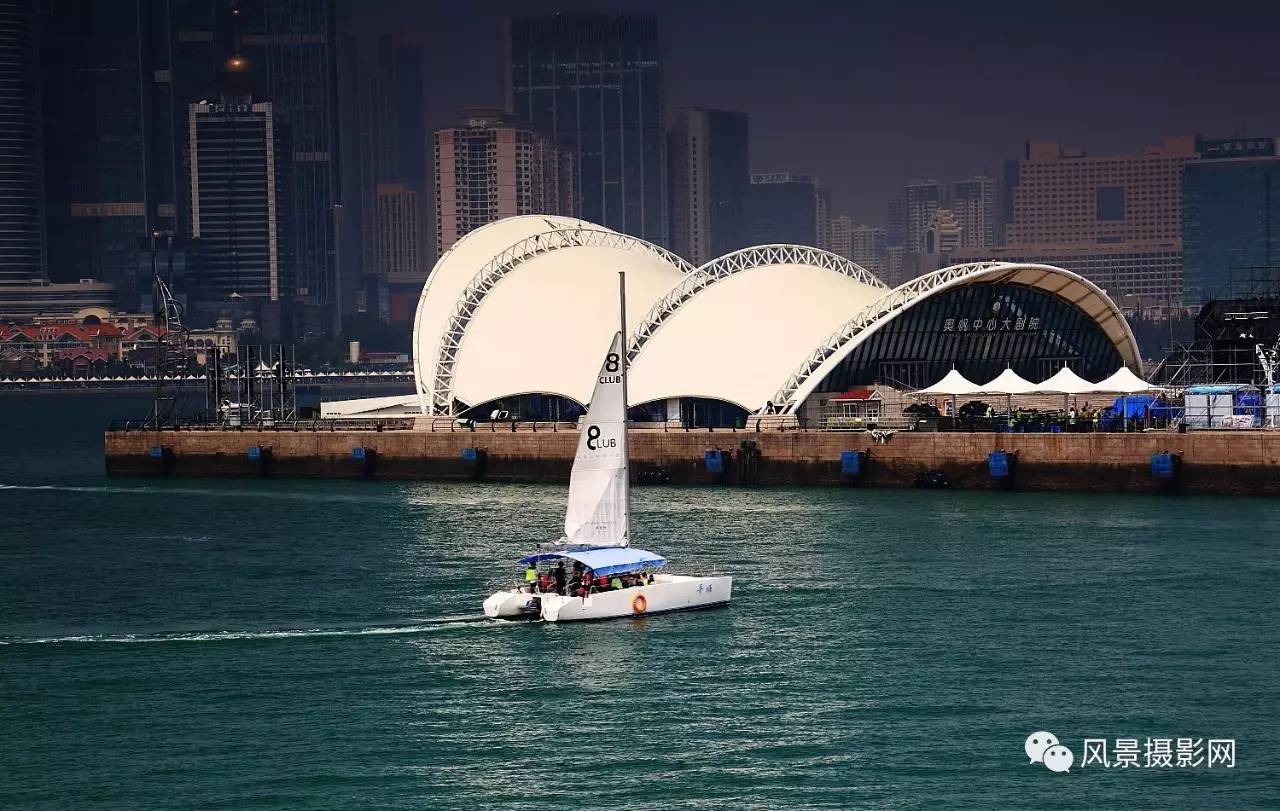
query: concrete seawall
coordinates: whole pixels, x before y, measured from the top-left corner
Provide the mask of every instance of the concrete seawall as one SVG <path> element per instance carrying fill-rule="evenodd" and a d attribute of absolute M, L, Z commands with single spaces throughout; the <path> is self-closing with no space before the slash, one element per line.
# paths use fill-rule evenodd
<path fill-rule="evenodd" d="M 923 471 L 942 471 L 952 488 L 1154 492 L 1172 490 L 1189 493 L 1280 495 L 1280 432 L 1222 431 L 1179 433 L 1087 434 L 896 433 L 880 444 L 866 433 L 780 432 L 699 432 L 637 430 L 630 433 L 633 474 L 643 477 L 661 469 L 673 483 L 711 484 L 912 486 Z M 509 482 L 566 482 L 578 436 L 577 432 L 292 431 L 185 431 L 108 432 L 105 439 L 107 473 L 113 475 L 359 477 L 398 479 L 468 479 Z M 995 450 L 1018 454 L 1009 479 L 994 478 L 988 467 L 988 454 Z M 1180 462 L 1173 480 L 1154 476 L 1150 457 L 1162 453 L 1176 454 Z M 859 476 L 842 474 L 841 452 L 861 451 L 867 454 Z M 728 452 L 721 473 L 708 469 L 703 453 L 717 448 Z"/>

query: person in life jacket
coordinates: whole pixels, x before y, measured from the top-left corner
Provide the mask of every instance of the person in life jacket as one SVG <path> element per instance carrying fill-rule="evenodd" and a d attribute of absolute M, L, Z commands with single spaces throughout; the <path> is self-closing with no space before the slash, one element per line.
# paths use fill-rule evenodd
<path fill-rule="evenodd" d="M 615 575 L 610 582 L 612 589 L 616 590 L 620 590 L 624 588 L 622 580 L 619 576 Z"/>
<path fill-rule="evenodd" d="M 525 590 L 532 592 L 538 579 L 538 574 L 535 562 L 530 562 L 527 565 L 524 575 Z"/>

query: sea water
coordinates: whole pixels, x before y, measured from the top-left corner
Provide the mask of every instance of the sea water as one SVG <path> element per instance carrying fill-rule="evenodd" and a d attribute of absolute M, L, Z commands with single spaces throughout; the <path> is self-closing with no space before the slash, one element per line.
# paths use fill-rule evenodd
<path fill-rule="evenodd" d="M 140 416 L 146 403 L 130 395 L 0 395 L 0 806 L 27 808 L 797 808 L 1280 808 L 1280 552 L 1280 501 L 1258 499 L 826 489 L 639 488 L 633 537 L 688 571 L 734 574 L 734 602 L 728 609 L 587 624 L 497 623 L 477 620 L 482 598 L 514 576 L 517 555 L 558 532 L 565 501 L 564 487 L 416 482 L 108 479 L 102 474 L 101 429 L 114 417 Z M 1146 739 L 1234 740 L 1235 766 L 1145 766 Z M 1075 753 L 1067 774 L 1028 762 L 1023 741 L 1045 729 Z M 1108 741 L 1110 767 L 1082 763 L 1085 738 Z M 1136 738 L 1138 766 L 1117 769 L 1111 749 Z"/>

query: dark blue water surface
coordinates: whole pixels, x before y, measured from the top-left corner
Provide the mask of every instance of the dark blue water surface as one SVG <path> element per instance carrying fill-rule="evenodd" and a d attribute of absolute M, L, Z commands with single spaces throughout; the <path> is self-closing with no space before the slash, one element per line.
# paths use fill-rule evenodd
<path fill-rule="evenodd" d="M 1253 499 L 821 489 L 638 489 L 634 536 L 687 569 L 735 574 L 734 604 L 726 610 L 579 625 L 443 621 L 472 614 L 532 542 L 556 536 L 566 495 L 563 487 L 345 481 L 108 480 L 103 474 L 100 428 L 114 417 L 138 416 L 146 405 L 131 396 L 0 396 L 0 806 L 42 808 L 842 808 L 1280 808 L 1280 553 L 1280 501 Z M 1236 768 L 1078 769 L 1085 738 L 1235 738 Z M 1024 738 L 1040 728 L 1053 732 L 1076 753 L 1077 767 L 1063 775 L 1026 763 Z"/>

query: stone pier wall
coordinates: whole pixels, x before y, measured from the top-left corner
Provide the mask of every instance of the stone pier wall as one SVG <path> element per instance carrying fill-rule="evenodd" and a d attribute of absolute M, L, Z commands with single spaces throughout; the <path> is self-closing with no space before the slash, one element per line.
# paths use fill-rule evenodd
<path fill-rule="evenodd" d="M 711 484 L 912 486 L 918 473 L 941 470 L 952 487 L 1100 491 L 1174 491 L 1243 494 L 1280 494 L 1280 432 L 1252 431 L 1154 432 L 1135 434 L 1024 434 L 900 432 L 879 443 L 866 433 L 685 431 L 635 430 L 630 434 L 633 474 L 661 469 L 675 483 Z M 113 433 L 106 434 L 106 469 L 112 475 L 352 477 L 543 482 L 567 481 L 578 432 L 444 431 L 328 431 L 184 431 Z M 1150 456 L 1167 452 L 1180 455 L 1181 468 L 1173 483 L 1152 476 Z M 986 457 L 992 450 L 1018 453 L 1011 481 L 991 477 Z M 867 453 L 863 474 L 857 478 L 841 475 L 840 453 L 851 449 Z M 716 449 L 730 452 L 722 473 L 708 471 L 704 451 Z M 758 455 L 743 450 L 742 442 L 754 442 Z M 357 448 L 369 449 L 362 460 L 352 453 Z"/>

